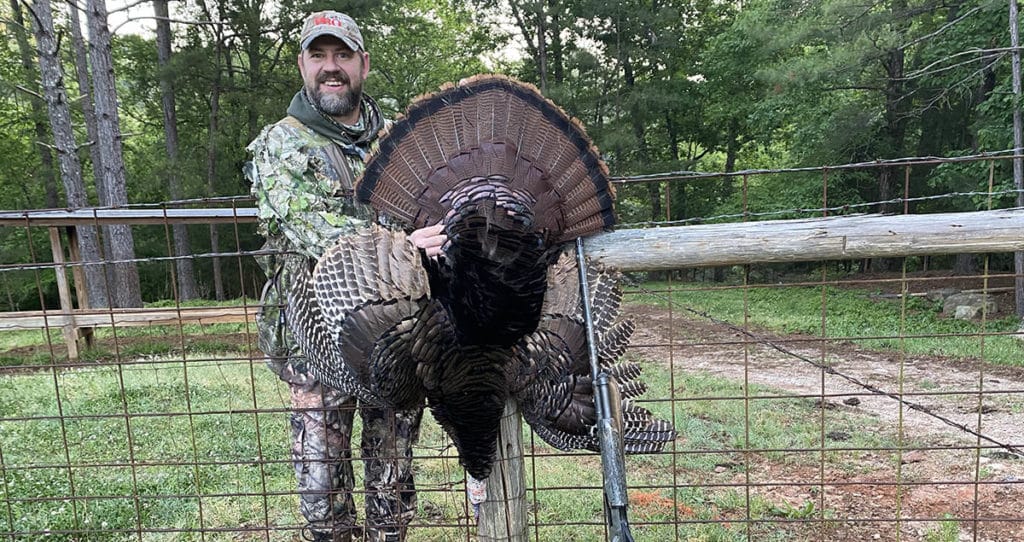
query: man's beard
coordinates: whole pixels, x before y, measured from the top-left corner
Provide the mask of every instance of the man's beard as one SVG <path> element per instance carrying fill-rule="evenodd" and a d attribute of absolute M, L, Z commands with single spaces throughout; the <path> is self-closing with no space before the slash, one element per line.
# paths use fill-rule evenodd
<path fill-rule="evenodd" d="M 306 88 L 309 99 L 320 111 L 332 117 L 345 116 L 356 110 L 361 102 L 362 90 L 362 80 L 355 83 L 343 72 L 323 74 L 319 77 L 315 85 Z M 338 80 L 346 84 L 346 89 L 341 93 L 322 93 L 319 88 L 320 84 L 330 79 Z"/>

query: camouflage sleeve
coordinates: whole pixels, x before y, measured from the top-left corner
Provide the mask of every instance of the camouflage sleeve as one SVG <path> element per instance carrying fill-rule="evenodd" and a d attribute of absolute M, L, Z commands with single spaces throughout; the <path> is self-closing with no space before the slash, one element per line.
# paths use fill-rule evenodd
<path fill-rule="evenodd" d="M 318 258 L 335 239 L 364 221 L 339 212 L 331 201 L 334 182 L 325 176 L 322 153 L 310 152 L 317 144 L 308 133 L 287 125 L 278 124 L 267 127 L 247 148 L 254 157 L 247 173 L 252 183 L 251 191 L 255 199 L 264 235 L 271 237 L 283 236 L 288 246 L 309 257 Z"/>

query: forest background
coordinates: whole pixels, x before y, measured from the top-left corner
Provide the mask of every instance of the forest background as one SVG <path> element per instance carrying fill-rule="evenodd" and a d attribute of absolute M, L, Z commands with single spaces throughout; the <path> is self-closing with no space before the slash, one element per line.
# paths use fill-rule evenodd
<path fill-rule="evenodd" d="M 478 72 L 502 72 L 532 83 L 584 124 L 616 177 L 668 172 L 724 172 L 847 164 L 914 156 L 967 156 L 1011 150 L 1013 108 L 1009 11 L 1005 0 L 539 0 L 270 2 L 258 0 L 154 0 L 107 6 L 104 0 L 9 2 L 0 5 L 4 36 L 0 62 L 0 209 L 72 208 L 187 201 L 193 206 L 211 206 L 210 198 L 245 196 L 249 189 L 241 173 L 248 144 L 264 125 L 278 120 L 300 84 L 296 62 L 298 31 L 307 12 L 331 8 L 349 13 L 360 23 L 373 64 L 366 88 L 393 117 L 417 96 Z M 904 181 L 915 199 L 907 203 L 909 213 L 960 211 L 1015 206 L 1011 160 L 915 165 L 905 179 L 903 168 L 842 169 L 828 176 L 828 203 L 861 211 L 903 212 Z M 628 184 L 619 189 L 621 222 L 709 221 L 746 212 L 787 219 L 822 207 L 822 174 L 795 172 L 758 178 L 741 191 L 736 177 L 703 178 L 700 182 Z M 223 265 L 220 258 L 180 258 L 176 263 L 177 287 L 171 288 L 167 266 L 114 265 L 88 280 L 91 306 L 135 306 L 160 299 L 229 298 L 255 293 L 241 266 Z M 78 228 L 84 260 L 128 262 L 136 258 L 256 249 L 262 244 L 252 228 L 179 226 L 169 236 L 165 228 Z M 0 272 L 0 310 L 26 310 L 57 305 L 54 278 Z M 11 267 L 34 262 L 47 243 L 45 228 L 0 228 L 0 265 Z M 973 255 L 959 255 L 934 263 L 969 273 L 977 263 Z M 1012 256 L 993 258 L 992 270 L 1013 270 Z M 143 6 L 149 15 L 111 26 Z M 997 197 L 987 196 L 991 178 Z"/>

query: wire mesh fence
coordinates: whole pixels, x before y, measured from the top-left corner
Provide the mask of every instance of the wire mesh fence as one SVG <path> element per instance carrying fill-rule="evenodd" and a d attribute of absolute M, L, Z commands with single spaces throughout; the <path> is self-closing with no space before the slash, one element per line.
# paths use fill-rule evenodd
<path fill-rule="evenodd" d="M 1024 539 L 1024 513 L 1016 505 L 1024 492 L 1021 422 L 1024 411 L 1024 355 L 1015 308 L 1016 276 L 1010 255 L 965 248 L 962 252 L 898 258 L 760 263 L 626 272 L 623 314 L 637 324 L 626 357 L 642 365 L 649 390 L 639 401 L 677 427 L 678 438 L 662 453 L 627 458 L 630 521 L 637 540 L 817 540 L 1008 541 Z M 164 207 L 98 210 L 59 219 L 39 213 L 0 213 L 0 245 L 24 247 L 0 260 L 0 501 L 0 538 L 7 540 L 302 540 L 305 532 L 290 454 L 289 388 L 264 367 L 253 320 L 263 279 L 255 263 L 261 244 L 246 202 L 198 201 L 191 207 L 230 209 L 222 215 Z M 621 221 L 638 228 L 714 223 L 733 224 L 741 232 L 745 221 L 820 217 L 862 212 L 923 213 L 1011 207 L 1015 192 L 999 182 L 1004 155 L 792 170 L 619 179 Z M 523 495 L 526 512 L 525 540 L 605 540 L 600 456 L 556 451 L 524 428 Z M 114 222 L 135 224 L 139 275 L 152 298 L 142 310 L 84 308 L 74 270 L 79 268 L 63 223 L 96 226 Z M 408 540 L 478 540 L 480 536 L 453 445 L 427 414 L 414 453 L 417 511 Z M 170 224 L 189 223 L 204 300 L 178 300 Z M 929 193 L 912 191 L 913 168 L 954 167 L 963 190 Z M 898 189 L 868 202 L 845 188 L 858 179 L 877 182 L 884 168 Z M 357 426 L 354 432 L 355 502 L 362 521 L 365 492 Z M 712 213 L 703 203 L 712 192 L 721 201 L 734 200 L 736 212 Z M 218 223 L 220 246 L 209 245 L 210 223 Z M 822 179 L 812 190 L 797 181 L 808 176 Z M 216 264 L 224 284 L 211 284 Z M 658 215 L 643 217 L 655 201 Z"/>

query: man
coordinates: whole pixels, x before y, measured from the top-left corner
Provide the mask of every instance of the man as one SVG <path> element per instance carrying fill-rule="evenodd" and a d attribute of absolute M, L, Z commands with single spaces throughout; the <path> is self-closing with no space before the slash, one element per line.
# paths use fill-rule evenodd
<path fill-rule="evenodd" d="M 248 147 L 254 158 L 245 168 L 258 206 L 261 233 L 266 237 L 265 249 L 272 252 L 259 260 L 269 279 L 262 295 L 263 308 L 259 318 L 259 341 L 270 368 L 289 385 L 293 411 L 291 419 L 292 455 L 298 480 L 301 512 L 308 523 L 307 529 L 315 541 L 348 541 L 362 536 L 356 522 L 350 444 L 356 400 L 320 384 L 308 374 L 304 358 L 289 336 L 283 309 L 293 270 L 318 258 L 338 238 L 374 217 L 370 208 L 353 200 L 354 181 L 363 170 L 365 157 L 375 149 L 377 138 L 386 123 L 375 101 L 361 91 L 371 63 L 359 29 L 352 17 L 332 10 L 310 14 L 302 27 L 298 63 L 304 86 L 292 99 L 284 119 L 267 127 Z M 365 540 L 377 541 L 403 540 L 406 527 L 415 514 L 415 494 L 411 465 L 411 447 L 417 438 L 422 410 L 397 412 L 359 405 L 363 426 L 361 447 L 365 470 L 366 508 Z M 409 240 L 431 255 L 437 254 L 444 239 L 440 226 L 414 231 Z"/>

